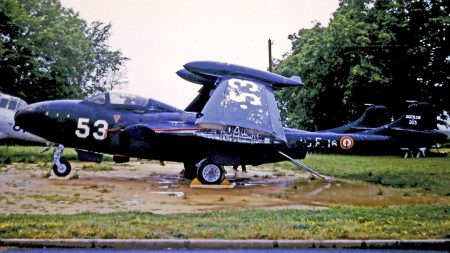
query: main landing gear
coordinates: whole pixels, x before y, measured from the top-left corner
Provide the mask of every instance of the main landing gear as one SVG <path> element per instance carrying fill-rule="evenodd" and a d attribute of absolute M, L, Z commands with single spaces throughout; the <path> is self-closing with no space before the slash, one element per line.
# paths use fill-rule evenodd
<path fill-rule="evenodd" d="M 408 157 L 414 158 L 414 157 L 418 158 L 422 157 L 426 157 L 427 150 L 428 149 L 424 147 L 422 148 L 415 149 L 405 148 L 401 148 L 402 155 L 400 155 L 404 158 L 410 158 Z"/>
<path fill-rule="evenodd" d="M 199 165 L 197 172 L 197 177 L 201 183 L 206 184 L 218 184 L 222 183 L 225 178 L 225 171 L 222 165 L 219 165 L 205 161 Z"/>
<path fill-rule="evenodd" d="M 191 180 L 196 178 L 203 184 L 207 184 L 211 185 L 216 184 L 220 184 L 224 181 L 225 177 L 225 170 L 223 165 L 217 164 L 210 162 L 205 158 L 196 164 L 191 163 L 187 162 L 184 163 L 184 170 L 179 174 L 183 177 Z"/>
<path fill-rule="evenodd" d="M 180 177 L 191 180 L 195 179 L 197 176 L 197 168 L 195 164 L 195 163 L 188 162 L 184 162 L 184 168 L 180 173 Z"/>

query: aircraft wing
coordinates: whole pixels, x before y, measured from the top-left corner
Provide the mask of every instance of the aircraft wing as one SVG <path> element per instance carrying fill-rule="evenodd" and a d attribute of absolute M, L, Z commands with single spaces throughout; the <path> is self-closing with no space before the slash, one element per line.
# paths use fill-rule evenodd
<path fill-rule="evenodd" d="M 185 111 L 190 112 L 201 112 L 204 107 L 209 99 L 210 97 L 211 91 L 214 90 L 215 86 L 211 85 L 205 85 L 197 92 L 199 93 L 197 96 L 185 109 Z"/>
<path fill-rule="evenodd" d="M 281 124 L 281 120 L 273 92 L 275 88 L 299 86 L 303 84 L 299 77 L 287 78 L 277 74 L 232 64 L 204 61 L 185 63 L 184 68 L 176 73 L 185 80 L 204 86 L 195 100 L 188 106 L 187 111 L 201 112 L 198 119 L 195 123 L 201 128 L 207 130 L 201 130 L 195 133 L 199 136 L 216 140 L 247 143 L 260 143 L 264 144 L 286 142 L 286 138 Z"/>
<path fill-rule="evenodd" d="M 281 124 L 281 120 L 271 85 L 258 80 L 241 77 L 223 76 L 216 83 L 217 86 L 210 98 L 207 102 L 195 124 L 206 130 L 200 131 L 196 134 L 202 137 L 224 141 L 247 143 L 256 143 L 267 144 L 277 142 L 286 142 L 286 138 Z"/>
<path fill-rule="evenodd" d="M 193 135 L 194 131 L 195 132 L 201 129 L 200 128 L 189 123 L 175 122 L 165 122 L 140 123 L 131 125 L 126 127 L 121 130 L 122 133 L 129 138 L 136 139 L 141 139 L 150 138 L 155 136 L 159 134 L 184 135 Z"/>
<path fill-rule="evenodd" d="M 299 86 L 303 84 L 300 78 L 296 76 L 289 78 L 273 73 L 258 70 L 242 66 L 231 64 L 218 62 L 204 61 L 199 61 L 195 62 L 191 62 L 184 65 L 184 69 L 177 71 L 177 75 L 186 80 L 193 83 L 199 84 L 204 86 L 199 90 L 199 95 L 189 104 L 185 111 L 192 112 L 201 112 L 204 107 L 213 93 L 213 91 L 216 87 L 217 83 L 221 81 L 222 77 L 227 76 L 231 77 L 232 76 L 247 79 L 249 78 L 263 83 L 271 88 L 292 87 Z"/>
<path fill-rule="evenodd" d="M 134 138 L 138 139 L 142 137 L 152 136 L 156 135 L 156 133 L 153 128 L 155 128 L 153 126 L 146 124 L 137 124 L 129 126 L 128 126 L 123 129 L 123 133 L 128 137 L 130 138 Z"/>
<path fill-rule="evenodd" d="M 157 122 L 155 123 L 140 123 L 127 126 L 123 128 L 111 129 L 111 142 L 117 145 L 121 145 L 137 152 L 142 152 L 142 150 L 148 150 L 152 149 L 152 145 L 157 137 L 161 135 L 182 136 L 194 136 L 196 131 L 200 130 L 198 127 L 192 124 L 180 123 L 175 123 L 171 124 L 167 122 Z"/>
<path fill-rule="evenodd" d="M 202 85 L 202 88 L 198 91 L 198 95 L 185 109 L 185 111 L 192 112 L 201 112 L 205 105 L 209 99 L 211 94 L 211 91 L 215 89 L 215 83 L 218 77 L 208 76 L 202 76 L 194 74 L 190 72 L 185 69 L 183 69 L 176 72 L 177 75 L 184 79 L 194 83 Z"/>

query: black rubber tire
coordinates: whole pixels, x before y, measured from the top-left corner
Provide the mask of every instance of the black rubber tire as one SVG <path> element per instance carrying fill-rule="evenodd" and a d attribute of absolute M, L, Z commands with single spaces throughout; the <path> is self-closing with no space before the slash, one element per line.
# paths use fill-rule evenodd
<path fill-rule="evenodd" d="M 61 164 L 65 170 L 58 170 L 58 169 L 56 165 L 57 164 L 53 164 L 53 171 L 56 176 L 60 177 L 64 177 L 70 174 L 71 170 L 71 166 L 69 162 L 65 159 L 63 158 L 59 160 Z"/>
<path fill-rule="evenodd" d="M 223 166 L 215 164 L 205 162 L 198 168 L 197 175 L 198 180 L 203 184 L 218 184 L 222 183 L 225 177 L 225 171 L 223 167 Z"/>

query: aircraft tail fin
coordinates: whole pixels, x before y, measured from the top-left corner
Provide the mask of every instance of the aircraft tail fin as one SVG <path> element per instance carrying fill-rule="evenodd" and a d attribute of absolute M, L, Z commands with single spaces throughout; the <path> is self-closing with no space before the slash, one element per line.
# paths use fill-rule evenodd
<path fill-rule="evenodd" d="M 432 106 L 428 103 L 421 102 L 419 103 L 414 103 L 409 106 L 405 115 L 404 115 L 389 125 L 391 127 L 403 128 L 421 131 L 426 130 L 433 130 L 437 129 L 437 119 L 433 111 Z"/>
<path fill-rule="evenodd" d="M 354 133 L 363 131 L 382 126 L 391 123 L 391 116 L 389 110 L 385 106 L 379 105 L 370 105 L 366 110 L 362 116 L 356 120 L 346 125 L 341 126 L 333 129 L 326 130 L 326 132 L 341 133 Z"/>

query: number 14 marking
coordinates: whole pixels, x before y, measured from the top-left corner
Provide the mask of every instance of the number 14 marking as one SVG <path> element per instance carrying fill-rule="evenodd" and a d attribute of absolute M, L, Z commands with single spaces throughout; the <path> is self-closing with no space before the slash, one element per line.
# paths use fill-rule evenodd
<path fill-rule="evenodd" d="M 76 136 L 80 138 L 86 138 L 89 136 L 90 132 L 89 121 L 91 121 L 87 118 L 79 118 L 77 128 L 75 132 Z M 98 120 L 94 122 L 94 127 L 98 129 L 91 135 L 96 139 L 99 140 L 104 140 L 107 136 L 106 131 L 108 127 L 108 125 L 107 121 L 103 120 Z"/>

